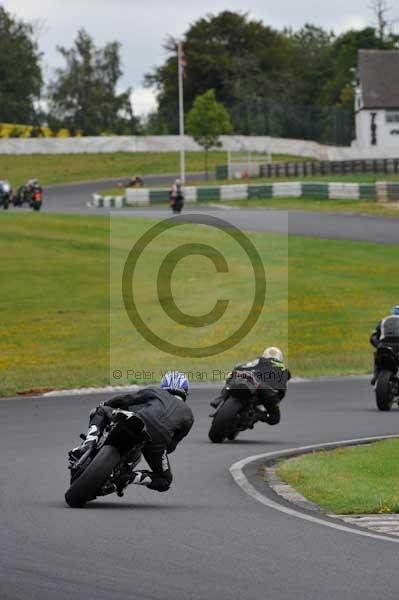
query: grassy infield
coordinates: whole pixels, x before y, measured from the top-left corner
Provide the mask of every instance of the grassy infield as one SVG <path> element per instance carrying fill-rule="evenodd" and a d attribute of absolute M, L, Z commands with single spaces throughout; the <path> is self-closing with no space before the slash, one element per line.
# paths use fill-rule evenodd
<path fill-rule="evenodd" d="M 129 176 L 138 175 L 144 176 L 153 174 L 178 173 L 180 169 L 180 156 L 178 152 L 148 152 L 126 153 L 118 153 L 88 154 L 30 155 L 0 155 L 0 171 L 2 179 L 9 179 L 14 186 L 22 184 L 30 177 L 38 177 L 44 185 L 49 185 L 90 180 L 96 180 L 118 178 L 125 179 Z M 204 171 L 204 157 L 202 152 L 186 152 L 186 167 L 187 173 Z M 209 172 L 214 174 L 216 166 L 227 161 L 226 153 L 219 151 L 210 151 L 208 155 Z M 276 161 L 295 160 L 302 160 L 301 158 L 282 155 L 274 155 L 272 159 Z"/>
<path fill-rule="evenodd" d="M 328 511 L 337 514 L 355 514 L 394 513 L 399 512 L 399 483 L 397 458 L 399 449 L 399 440 L 386 440 L 373 445 L 319 452 L 299 458 L 282 462 L 279 471 L 280 477 L 300 491 L 305 497 L 322 506 Z"/>
<path fill-rule="evenodd" d="M 179 152 L 169 153 L 121 153 L 47 155 L 0 155 L 0 170 L 2 179 L 9 179 L 14 186 L 22 184 L 30 177 L 38 177 L 44 185 L 49 185 L 82 181 L 118 178 L 125 179 L 129 176 L 162 173 L 179 173 Z M 203 158 L 202 153 L 194 152 L 187 152 L 186 157 L 186 164 L 187 172 L 203 171 Z M 225 161 L 225 153 L 217 152 L 209 152 L 209 168 L 213 170 L 220 161 Z"/>
<path fill-rule="evenodd" d="M 57 216 L 44 214 L 1 212 L 0 264 L 1 276 L 0 366 L 3 372 L 0 388 L 0 394 L 11 394 L 34 387 L 59 387 L 108 383 L 108 331 L 109 327 L 108 272 L 109 227 L 107 217 Z M 289 320 L 288 325 L 289 360 L 294 375 L 362 373 L 370 370 L 371 355 L 367 335 L 384 307 L 390 306 L 399 295 L 397 247 L 354 242 L 321 240 L 250 233 L 250 237 L 265 260 L 268 282 L 267 304 L 254 334 L 224 355 L 199 363 L 201 369 L 210 369 L 216 362 L 222 370 L 236 361 L 258 353 L 265 342 L 278 343 L 286 347 L 287 253 L 289 270 L 288 285 Z M 207 259 L 200 257 L 180 261 L 173 283 L 175 291 L 182 309 L 191 314 L 201 314 L 210 310 L 218 298 L 245 298 L 250 291 L 246 262 L 242 277 L 229 278 L 218 274 L 217 290 L 208 285 L 213 272 Z M 113 328 L 113 367 L 131 367 L 132 356 L 140 356 L 140 368 L 148 364 L 156 369 L 158 359 L 163 363 L 168 359 L 133 334 L 127 322 Z M 139 274 L 140 308 L 159 333 L 164 333 L 164 318 L 156 304 L 149 304 L 154 292 L 154 271 L 149 265 L 159 265 L 171 243 L 160 238 L 153 243 Z M 203 242 L 222 248 L 235 274 L 243 262 L 242 253 L 233 243 L 222 241 L 211 229 L 186 226 L 173 236 L 178 243 Z M 148 228 L 148 221 L 133 219 L 117 219 L 118 226 L 113 227 L 112 245 L 120 255 Z M 232 303 L 229 319 L 235 323 L 243 313 L 239 304 Z M 208 341 L 221 332 L 208 328 L 197 332 Z M 118 266 L 113 270 L 112 285 L 120 285 Z M 121 319 L 120 298 L 115 298 L 112 307 Z M 194 368 L 197 362 L 183 360 L 185 367 Z"/>
<path fill-rule="evenodd" d="M 111 269 L 111 312 L 109 303 L 109 223 L 106 217 L 61 216 L 2 213 L 0 248 L 1 303 L 0 340 L 1 395 L 13 394 L 27 389 L 107 384 L 110 379 L 110 368 L 141 370 L 151 368 L 155 375 L 167 358 L 144 341 L 128 326 L 117 294 L 120 274 L 117 266 Z M 384 308 L 397 301 L 399 283 L 396 247 L 369 244 L 290 237 L 288 241 L 282 236 L 268 236 L 253 233 L 249 236 L 263 257 L 267 257 L 268 293 L 266 308 L 254 333 L 236 347 L 216 359 L 218 370 L 226 370 L 237 360 L 258 354 L 260 340 L 281 343 L 289 353 L 290 367 L 295 375 L 362 373 L 370 370 L 370 351 L 366 335 Z M 284 463 L 280 476 L 299 488 L 306 496 L 336 512 L 391 512 L 399 509 L 399 487 L 392 456 L 396 454 L 397 441 L 379 443 L 372 453 L 368 447 L 323 453 Z M 23 157 L 24 164 L 13 157 L 1 157 L 2 173 L 18 184 L 31 168 L 46 183 L 57 182 L 66 170 L 68 180 L 117 176 L 127 172 L 176 171 L 175 157 L 166 165 L 163 157 L 132 167 L 131 158 L 120 154 L 119 159 L 126 160 L 126 169 L 109 157 L 90 159 L 83 165 L 68 167 L 69 158 L 51 164 L 36 157 Z M 219 296 L 244 297 L 249 284 L 244 278 L 238 284 L 214 282 L 220 290 L 212 302 L 209 298 L 209 273 L 204 262 L 196 264 L 185 258 L 176 269 L 177 284 L 184 282 L 182 309 L 193 314 L 207 312 Z M 179 244 L 197 241 L 219 247 L 234 265 L 240 264 L 243 256 L 230 243 L 216 238 L 213 231 L 188 226 L 174 235 Z M 149 225 L 144 219 L 114 221 L 111 240 L 115 256 L 120 258 Z M 159 332 L 162 320 L 154 305 L 149 304 L 153 290 L 150 279 L 154 274 L 143 267 L 140 273 L 141 305 Z M 210 374 L 215 365 L 215 359 L 182 360 L 184 368 Z M 166 248 L 172 247 L 171 238 L 152 243 L 150 261 L 155 263 L 164 257 Z M 240 317 L 240 307 L 233 304 L 230 321 Z M 140 380 L 139 374 L 130 374 L 117 383 Z M 212 329 L 207 328 L 203 340 L 212 341 Z M 111 355 L 109 351 L 110 312 L 111 318 Z M 188 169 L 201 168 L 188 160 Z M 131 365 L 132 356 L 140 356 L 140 361 Z M 192 299 L 191 289 L 196 289 L 196 299 Z M 102 159 L 110 162 L 106 169 Z M 288 331 L 286 316 L 288 302 Z M 287 258 L 289 278 L 287 286 Z"/>

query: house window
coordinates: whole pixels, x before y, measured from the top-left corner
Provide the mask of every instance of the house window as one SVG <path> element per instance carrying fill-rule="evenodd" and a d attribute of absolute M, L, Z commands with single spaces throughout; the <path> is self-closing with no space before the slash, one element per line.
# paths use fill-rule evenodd
<path fill-rule="evenodd" d="M 386 117 L 386 122 L 389 123 L 399 123 L 399 111 L 386 111 L 385 115 Z"/>

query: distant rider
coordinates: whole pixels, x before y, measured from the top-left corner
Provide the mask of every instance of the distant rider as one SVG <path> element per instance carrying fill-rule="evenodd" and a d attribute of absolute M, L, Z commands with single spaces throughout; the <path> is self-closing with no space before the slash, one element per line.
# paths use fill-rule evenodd
<path fill-rule="evenodd" d="M 281 416 L 279 404 L 286 394 L 287 384 L 291 377 L 291 373 L 284 364 L 284 359 L 282 351 L 276 347 L 267 347 L 262 355 L 253 361 L 235 366 L 232 372 L 251 371 L 259 384 L 259 388 L 257 392 L 257 398 L 259 406 L 263 406 L 264 410 L 258 408 L 258 419 L 271 425 L 275 425 L 280 422 Z M 231 375 L 226 379 L 226 384 L 219 396 L 210 403 L 213 408 L 216 408 L 229 397 L 230 391 L 229 382 L 231 379 Z"/>
<path fill-rule="evenodd" d="M 143 187 L 144 183 L 143 179 L 139 176 L 135 175 L 133 175 L 126 180 L 117 184 L 119 188 L 139 188 Z"/>
<path fill-rule="evenodd" d="M 169 203 L 174 213 L 179 214 L 183 208 L 184 202 L 184 192 L 182 186 L 181 179 L 176 179 L 174 184 L 173 184 L 169 193 Z"/>
<path fill-rule="evenodd" d="M 134 174 L 127 182 L 126 187 L 143 187 L 143 181 L 141 177 L 139 176 L 135 176 Z"/>
<path fill-rule="evenodd" d="M 370 342 L 376 349 L 380 346 L 389 346 L 393 348 L 393 350 L 399 353 L 399 305 L 395 305 L 391 310 L 391 314 L 382 319 L 378 324 L 372 333 L 370 338 Z M 370 383 L 373 385 L 376 383 L 378 376 L 378 370 L 376 364 L 374 366 L 374 374 Z"/>
<path fill-rule="evenodd" d="M 41 190 L 41 186 L 39 181 L 36 177 L 32 179 L 29 179 L 26 183 L 19 187 L 15 195 L 17 199 L 19 204 L 22 204 L 26 202 L 30 202 L 32 196 L 33 190 Z"/>
<path fill-rule="evenodd" d="M 151 440 L 145 443 L 142 449 L 142 453 L 151 470 L 132 471 L 129 483 L 145 486 L 156 491 L 163 492 L 168 490 L 172 481 L 172 474 L 168 455 L 174 451 L 177 445 L 189 432 L 193 424 L 194 419 L 192 411 L 185 402 L 189 392 L 189 382 L 183 373 L 173 371 L 165 374 L 160 383 L 160 388 L 152 387 L 145 388 L 135 392 L 117 396 L 102 403 L 90 413 L 89 429 L 85 440 L 81 446 L 70 451 L 76 459 L 83 455 L 89 445 L 96 444 L 110 418 L 114 409 L 120 409 L 132 411 L 143 420 Z"/>

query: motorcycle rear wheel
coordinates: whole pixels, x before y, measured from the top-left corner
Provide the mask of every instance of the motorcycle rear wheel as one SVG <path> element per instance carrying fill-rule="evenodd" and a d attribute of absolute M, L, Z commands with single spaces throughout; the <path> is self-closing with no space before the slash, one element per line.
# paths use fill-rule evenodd
<path fill-rule="evenodd" d="M 390 411 L 392 407 L 393 401 L 393 395 L 392 391 L 391 382 L 392 375 L 391 371 L 384 370 L 379 374 L 377 379 L 375 392 L 376 394 L 376 402 L 377 406 L 380 411 Z"/>
<path fill-rule="evenodd" d="M 238 415 L 242 408 L 242 403 L 237 399 L 233 397 L 229 397 L 221 407 L 213 418 L 212 424 L 208 434 L 210 440 L 214 443 L 222 443 L 226 437 L 230 436 L 234 430 L 234 426 L 237 419 Z"/>
<path fill-rule="evenodd" d="M 81 508 L 89 501 L 95 499 L 100 488 L 112 472 L 115 467 L 120 461 L 121 457 L 117 449 L 112 446 L 108 445 L 102 447 L 91 463 L 83 472 L 72 484 L 65 494 L 65 499 L 68 505 L 73 508 Z"/>

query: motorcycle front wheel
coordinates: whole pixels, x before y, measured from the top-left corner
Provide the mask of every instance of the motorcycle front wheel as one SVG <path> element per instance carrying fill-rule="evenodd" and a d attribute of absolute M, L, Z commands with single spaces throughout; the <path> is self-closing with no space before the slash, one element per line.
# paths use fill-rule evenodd
<path fill-rule="evenodd" d="M 391 371 L 384 370 L 380 372 L 377 379 L 375 391 L 376 395 L 376 402 L 377 406 L 380 411 L 390 411 L 392 407 L 393 401 L 392 383 L 391 381 L 392 375 Z"/>
<path fill-rule="evenodd" d="M 222 443 L 226 437 L 233 439 L 232 435 L 235 430 L 235 426 L 239 418 L 239 414 L 242 409 L 242 403 L 234 397 L 229 397 L 221 407 L 213 418 L 212 424 L 208 434 L 210 440 L 214 443 Z"/>
<path fill-rule="evenodd" d="M 65 499 L 68 505 L 73 508 L 81 508 L 89 501 L 95 499 L 102 485 L 106 480 L 120 461 L 120 454 L 117 449 L 109 445 L 102 447 L 93 460 L 83 472 L 72 484 L 65 494 Z"/>

